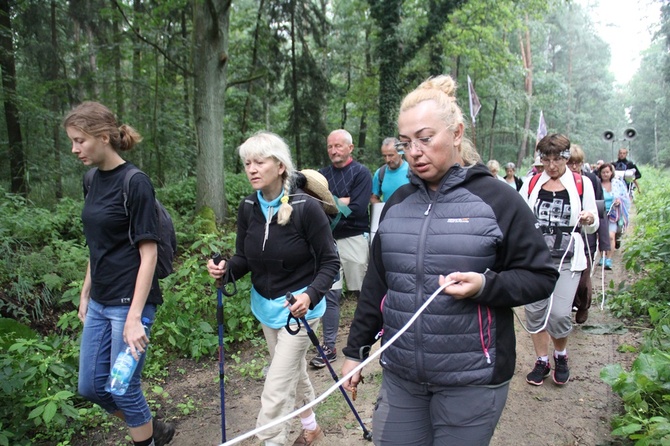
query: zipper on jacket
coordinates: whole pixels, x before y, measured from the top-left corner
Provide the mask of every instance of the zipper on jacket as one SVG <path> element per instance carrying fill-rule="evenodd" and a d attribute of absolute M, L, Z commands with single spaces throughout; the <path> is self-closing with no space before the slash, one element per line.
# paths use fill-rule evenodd
<path fill-rule="evenodd" d="M 426 381 L 423 364 L 423 348 L 416 345 L 416 342 L 422 343 L 422 318 L 420 317 L 415 323 L 415 355 L 417 366 L 417 375 L 420 383 Z M 416 265 L 417 269 L 416 280 L 416 286 L 415 309 L 419 309 L 423 302 L 424 293 L 422 284 L 424 283 L 424 255 L 417 255 L 417 260 Z M 436 203 L 439 195 L 440 194 L 436 193 L 423 214 L 429 218 L 424 219 L 419 236 L 419 244 L 417 254 L 425 253 L 426 241 L 426 237 L 428 232 L 428 228 L 431 220 L 430 211 L 434 203 Z"/>
<path fill-rule="evenodd" d="M 273 212 L 272 214 L 274 208 L 270 206 L 268 206 L 268 214 L 266 218 L 264 234 L 264 237 L 262 246 L 262 250 L 264 253 L 264 249 L 267 241 L 269 237 L 269 228 L 273 214 Z"/>
<path fill-rule="evenodd" d="M 491 327 L 492 319 L 490 307 L 486 306 L 487 316 L 487 323 L 486 327 L 487 331 L 486 341 L 485 342 L 484 329 L 483 325 L 482 316 L 481 305 L 478 305 L 478 312 L 479 332 L 481 345 L 483 353 L 486 358 L 487 364 L 491 364 L 489 350 L 491 343 Z"/>

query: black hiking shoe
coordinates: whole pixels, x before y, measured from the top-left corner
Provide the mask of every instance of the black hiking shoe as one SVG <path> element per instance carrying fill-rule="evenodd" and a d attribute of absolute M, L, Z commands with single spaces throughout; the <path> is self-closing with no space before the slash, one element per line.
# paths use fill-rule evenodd
<path fill-rule="evenodd" d="M 172 423 L 168 423 L 158 420 L 154 418 L 152 421 L 153 429 L 153 438 L 155 446 L 163 446 L 168 444 L 172 440 L 175 433 L 175 428 Z"/>
<path fill-rule="evenodd" d="M 563 385 L 567 383 L 569 379 L 570 374 L 568 364 L 568 359 L 567 355 L 559 355 L 554 357 L 555 365 L 553 375 L 553 381 L 558 385 Z"/>
<path fill-rule="evenodd" d="M 337 359 L 336 348 L 331 349 L 323 344 L 322 349 L 329 363 L 333 362 Z M 326 362 L 319 354 L 310 360 L 310 365 L 315 368 L 322 368 L 326 366 Z"/>
<path fill-rule="evenodd" d="M 534 369 L 527 375 L 526 379 L 527 383 L 532 385 L 539 386 L 543 384 L 544 379 L 550 375 L 551 367 L 548 362 L 538 359 L 535 364 Z"/>

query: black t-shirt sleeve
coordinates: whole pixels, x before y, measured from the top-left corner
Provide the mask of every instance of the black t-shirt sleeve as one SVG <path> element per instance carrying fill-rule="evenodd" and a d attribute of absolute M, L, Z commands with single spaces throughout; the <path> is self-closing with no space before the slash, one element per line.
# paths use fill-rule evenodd
<path fill-rule="evenodd" d="M 130 216 L 130 233 L 133 245 L 143 240 L 159 241 L 158 220 L 155 204 L 155 193 L 152 185 L 148 177 L 142 174 L 136 174 L 130 180 L 127 205 Z"/>

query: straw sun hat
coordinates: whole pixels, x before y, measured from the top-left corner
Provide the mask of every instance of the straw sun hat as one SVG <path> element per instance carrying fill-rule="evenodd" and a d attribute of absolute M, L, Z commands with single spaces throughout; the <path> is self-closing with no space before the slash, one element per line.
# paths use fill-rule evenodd
<path fill-rule="evenodd" d="M 303 188 L 305 192 L 319 200 L 327 214 L 336 214 L 339 212 L 333 196 L 328 187 L 328 182 L 326 178 L 316 170 L 310 169 L 304 169 L 299 172 L 306 178 L 306 183 Z"/>

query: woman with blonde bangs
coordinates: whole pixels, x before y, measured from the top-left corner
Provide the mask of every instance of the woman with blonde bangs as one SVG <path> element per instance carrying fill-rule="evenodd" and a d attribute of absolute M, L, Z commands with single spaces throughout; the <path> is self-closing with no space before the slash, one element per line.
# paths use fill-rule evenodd
<path fill-rule="evenodd" d="M 455 100 L 456 85 L 451 77 L 443 75 L 428 79 L 402 101 L 398 118 L 398 149 L 403 150 L 411 168 L 410 183 L 398 189 L 386 204 L 371 248 L 370 261 L 344 354 L 347 358 L 341 373 L 346 374 L 366 358 L 379 333 L 384 344 L 403 328 L 426 300 L 442 285 L 447 285 L 403 335 L 385 350 L 380 359 L 383 369 L 382 385 L 373 417 L 373 439 L 376 445 L 488 445 L 504 406 L 515 363 L 515 340 L 512 308 L 548 297 L 558 276 L 541 235 L 535 230 L 533 214 L 515 190 L 501 186 L 482 163 L 474 147 L 466 137 L 463 115 Z M 362 381 L 357 372 L 344 385 L 351 391 Z"/>
<path fill-rule="evenodd" d="M 263 426 L 293 410 L 294 405 L 304 405 L 316 397 L 307 372 L 305 355 L 311 343 L 304 327 L 294 336 L 285 329 L 289 313 L 296 318 L 305 318 L 314 330 L 326 308 L 324 297 L 339 270 L 339 260 L 330 228 L 330 222 L 324 210 L 337 209 L 332 196 L 328 191 L 327 180 L 316 171 L 310 170 L 295 172 L 288 147 L 281 137 L 269 132 L 259 132 L 244 142 L 239 148 L 239 154 L 244 164 L 247 177 L 255 192 L 241 201 L 238 211 L 236 249 L 233 257 L 218 264 L 209 259 L 207 266 L 210 276 L 220 280 L 229 268 L 234 278 L 239 278 L 250 272 L 252 285 L 251 296 L 251 310 L 261 324 L 271 358 L 261 398 L 261 407 L 257 420 L 257 427 Z M 303 430 L 292 445 L 310 446 L 325 437 L 323 431 L 317 423 L 314 412 L 309 408 L 299 415 Z M 259 432 L 257 436 L 267 446 L 284 446 L 288 436 L 288 422 Z M 297 301 L 290 307 L 285 298 L 289 291 Z M 310 190 L 317 198 L 307 194 Z M 294 322 L 292 330 L 298 330 Z"/>

